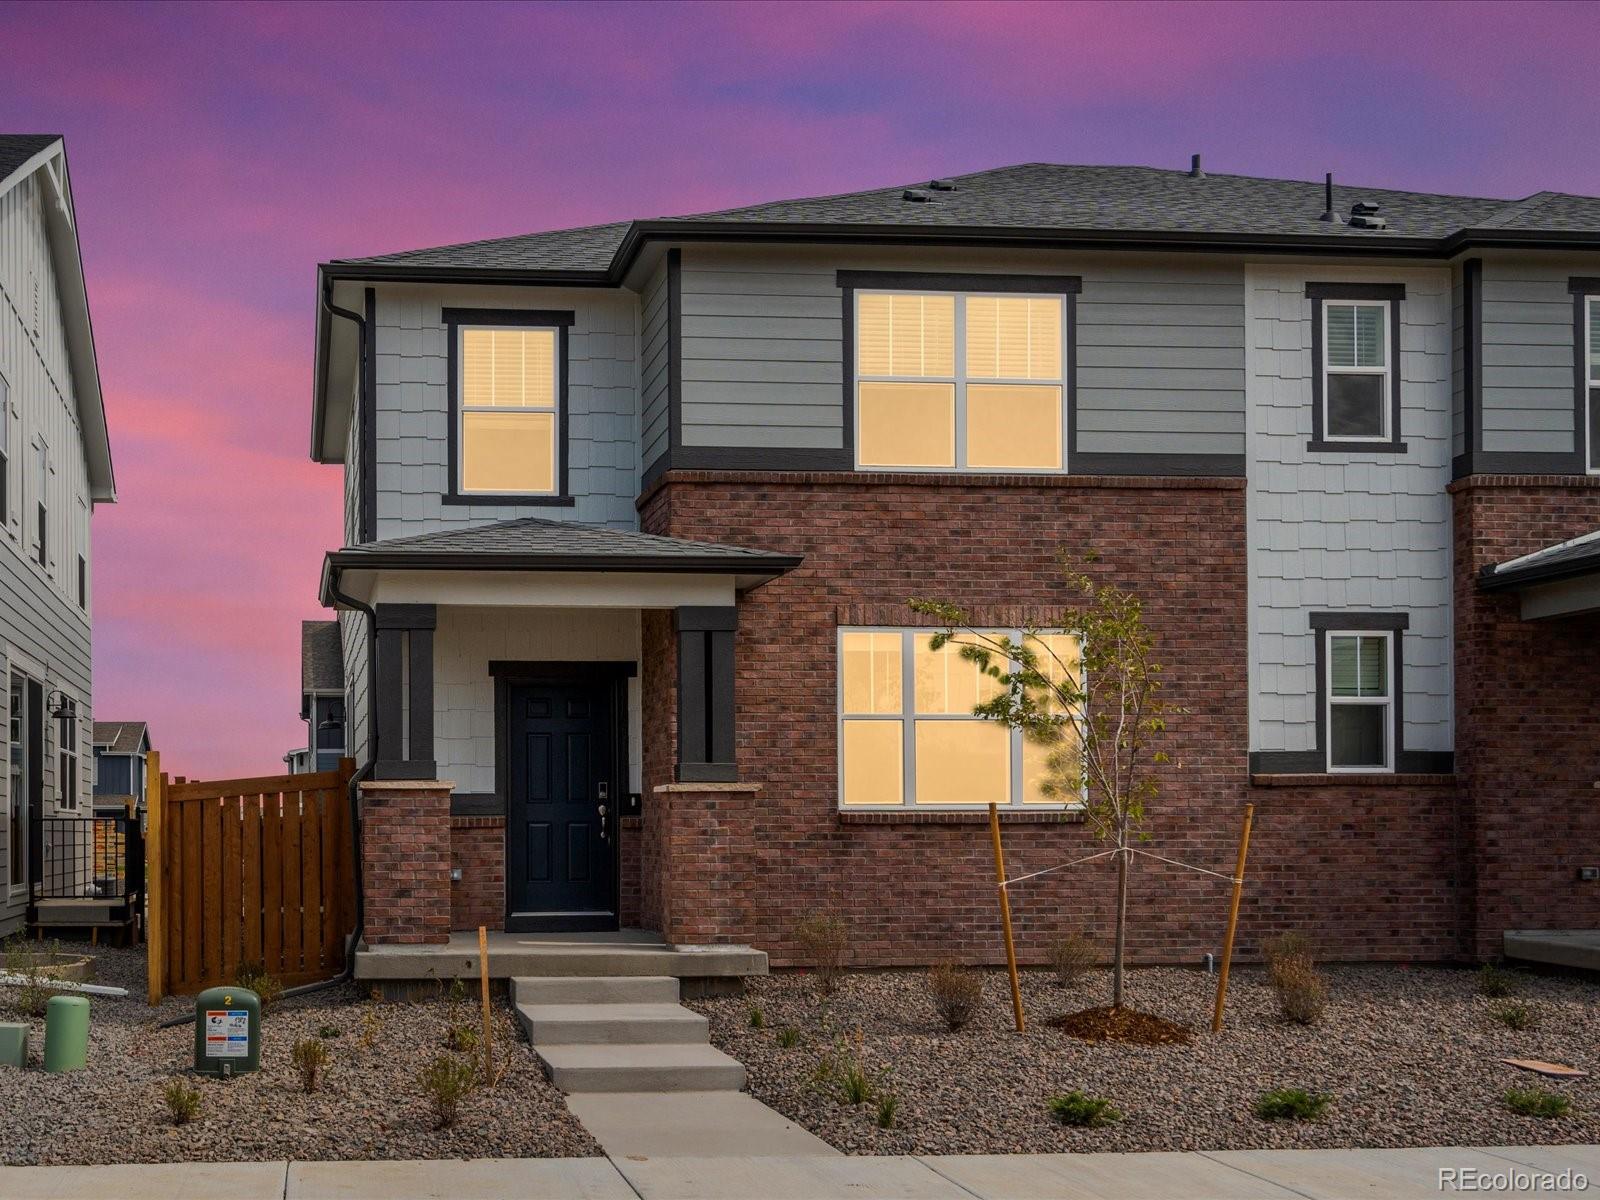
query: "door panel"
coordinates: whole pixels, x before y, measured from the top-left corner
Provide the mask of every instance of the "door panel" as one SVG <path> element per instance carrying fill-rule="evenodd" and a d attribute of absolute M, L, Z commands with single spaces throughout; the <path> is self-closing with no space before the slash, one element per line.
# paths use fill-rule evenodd
<path fill-rule="evenodd" d="M 602 817 L 599 806 L 617 793 L 613 775 L 617 758 L 606 682 L 578 681 L 515 685 L 508 688 L 508 850 L 507 873 L 508 929 L 581 930 L 616 928 L 612 839 L 618 822 L 614 809 Z"/>

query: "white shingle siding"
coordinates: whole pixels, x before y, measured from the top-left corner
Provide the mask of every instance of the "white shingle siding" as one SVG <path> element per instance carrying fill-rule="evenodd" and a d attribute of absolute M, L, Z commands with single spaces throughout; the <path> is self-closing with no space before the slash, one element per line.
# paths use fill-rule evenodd
<path fill-rule="evenodd" d="M 628 291 L 572 288 L 462 289 L 390 285 L 376 290 L 376 461 L 377 537 L 385 539 L 532 515 L 624 528 L 636 528 L 634 501 L 637 491 L 638 297 Z M 445 505 L 440 498 L 448 491 L 449 399 L 446 391 L 448 334 L 440 313 L 444 307 L 572 310 L 576 318 L 568 334 L 569 486 L 575 506 Z"/>
<path fill-rule="evenodd" d="M 435 754 L 440 778 L 453 781 L 458 793 L 491 793 L 495 791 L 495 688 L 487 666 L 492 661 L 638 661 L 640 641 L 639 615 L 635 611 L 483 608 L 441 606 L 434 640 Z M 639 791 L 641 754 L 639 679 L 629 680 L 629 790 Z"/>
<path fill-rule="evenodd" d="M 0 718 L 5 712 L 7 661 L 43 684 L 46 694 L 61 689 L 78 701 L 78 811 L 85 811 L 92 805 L 92 710 L 89 614 L 77 605 L 77 556 L 88 558 L 91 587 L 93 575 L 87 500 L 88 476 L 56 280 L 43 215 L 44 191 L 36 176 L 0 193 L 0 370 L 9 390 L 9 520 L 0 536 Z M 51 567 L 48 573 L 35 560 L 38 485 L 34 446 L 41 433 L 49 449 L 49 474 L 46 480 Z M 0 819 L 0 933 L 8 932 L 23 913 L 25 896 L 9 897 L 7 822 Z M 43 776 L 46 812 L 53 812 L 62 789 L 58 778 L 59 724 L 46 719 Z M 5 777 L 0 775 L 0 815 L 7 804 Z M 35 333 L 35 302 L 40 312 Z"/>
<path fill-rule="evenodd" d="M 1447 269 L 1396 268 L 1359 271 L 1331 266 L 1252 266 L 1247 269 L 1248 386 L 1248 512 L 1250 609 L 1251 750 L 1308 751 L 1315 748 L 1317 685 L 1310 612 L 1344 610 L 1407 612 L 1411 618 L 1404 645 L 1404 743 L 1406 750 L 1452 750 L 1451 585 L 1449 483 L 1451 448 L 1451 278 Z M 1400 309 L 1403 454 L 1309 451 L 1312 409 L 1311 304 L 1304 287 L 1309 280 L 1403 283 L 1408 291 Z"/>

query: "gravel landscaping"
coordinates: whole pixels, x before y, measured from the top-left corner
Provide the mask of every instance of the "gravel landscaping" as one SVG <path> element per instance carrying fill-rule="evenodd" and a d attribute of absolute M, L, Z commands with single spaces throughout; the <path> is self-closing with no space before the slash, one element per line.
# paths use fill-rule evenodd
<path fill-rule="evenodd" d="M 497 1059 L 506 1070 L 495 1088 L 478 1087 L 462 1102 L 457 1125 L 439 1131 L 416 1079 L 423 1066 L 443 1051 L 448 1026 L 461 1021 L 481 1027 L 481 1010 L 469 1001 L 377 1004 L 349 986 L 282 1002 L 264 1018 L 262 1070 L 225 1082 L 191 1074 L 193 1025 L 158 1030 L 157 1023 L 190 1010 L 193 1002 L 171 998 L 154 1010 L 145 1003 L 144 949 L 94 948 L 95 982 L 128 987 L 129 999 L 93 998 L 89 1066 L 85 1071 L 51 1076 L 38 1069 L 44 1022 L 34 1020 L 33 1068 L 0 1070 L 0 1165 L 299 1159 L 390 1159 L 588 1156 L 599 1148 L 566 1109 L 563 1098 L 544 1078 L 502 997 L 495 1009 Z M 323 1036 L 330 1054 L 320 1091 L 305 1094 L 290 1058 L 295 1039 Z M 174 1077 L 188 1081 L 202 1093 L 200 1113 L 192 1124 L 174 1127 L 162 1091 Z M 0 1011 L 10 1003 L 16 989 L 0 988 Z M 20 1019 L 7 1010 L 0 1019 Z"/>
<path fill-rule="evenodd" d="M 1479 996 L 1475 971 L 1379 966 L 1325 968 L 1329 1002 L 1321 1025 L 1295 1026 L 1281 1019 L 1263 971 L 1247 969 L 1234 972 L 1226 1029 L 1218 1036 L 1208 1032 L 1215 979 L 1195 970 L 1150 969 L 1129 974 L 1129 1004 L 1195 1029 L 1192 1045 L 1089 1045 L 1047 1025 L 1049 1017 L 1109 1002 L 1109 976 L 1101 971 L 1069 990 L 1048 973 L 1028 972 L 1022 981 L 1030 1031 L 1014 1033 L 1005 972 L 985 972 L 980 1010 L 966 1029 L 949 1034 L 935 1016 L 922 971 L 849 974 L 834 997 L 819 1002 L 811 976 L 790 973 L 751 981 L 747 996 L 689 1002 L 710 1018 L 713 1042 L 748 1066 L 752 1094 L 846 1152 L 867 1154 L 1109 1151 L 1600 1142 L 1600 1080 L 1549 1080 L 1498 1062 L 1503 1057 L 1537 1058 L 1600 1071 L 1600 985 L 1593 980 L 1518 973 L 1515 998 L 1530 1008 L 1534 1024 L 1518 1033 L 1491 1017 L 1507 1001 Z M 877 1090 L 898 1098 L 894 1128 L 877 1128 L 877 1103 L 841 1103 L 839 1083 L 818 1082 L 818 1063 L 837 1050 L 854 1042 Z M 1259 1095 L 1282 1087 L 1332 1095 L 1316 1120 L 1267 1122 L 1252 1113 Z M 1047 1113 L 1048 1099 L 1076 1090 L 1111 1102 L 1123 1119 L 1097 1128 L 1067 1127 Z M 1507 1110 L 1501 1096 L 1511 1086 L 1537 1086 L 1569 1097 L 1573 1114 L 1563 1119 L 1520 1118 Z M 784 1026 L 799 1030 L 799 1043 L 787 1050 L 779 1042 Z"/>

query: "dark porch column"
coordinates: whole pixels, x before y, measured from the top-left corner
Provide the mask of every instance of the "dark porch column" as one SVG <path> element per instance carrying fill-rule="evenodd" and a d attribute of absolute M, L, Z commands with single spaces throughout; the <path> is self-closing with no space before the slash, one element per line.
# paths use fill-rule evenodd
<path fill-rule="evenodd" d="M 437 775 L 433 741 L 434 690 L 433 685 L 433 638 L 436 625 L 436 606 L 429 604 L 380 604 L 376 606 L 377 667 L 371 702 L 377 742 L 373 777 L 382 780 L 434 780 Z"/>
<path fill-rule="evenodd" d="M 682 607 L 675 611 L 678 659 L 678 759 L 675 775 L 679 782 L 731 782 L 736 780 L 734 725 L 734 648 L 737 609 L 731 607 Z"/>

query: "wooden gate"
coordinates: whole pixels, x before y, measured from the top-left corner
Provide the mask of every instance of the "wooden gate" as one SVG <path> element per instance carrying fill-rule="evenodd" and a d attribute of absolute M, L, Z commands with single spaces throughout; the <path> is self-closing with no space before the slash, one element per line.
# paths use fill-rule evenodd
<path fill-rule="evenodd" d="M 354 849 L 348 809 L 352 759 L 333 772 L 203 782 L 171 781 L 160 769 L 158 752 L 148 754 L 147 843 L 149 1001 L 154 1005 L 165 995 L 195 993 L 207 987 L 235 983 L 243 966 L 257 966 L 289 986 L 333 978 L 345 968 L 345 939 L 355 926 Z"/>

